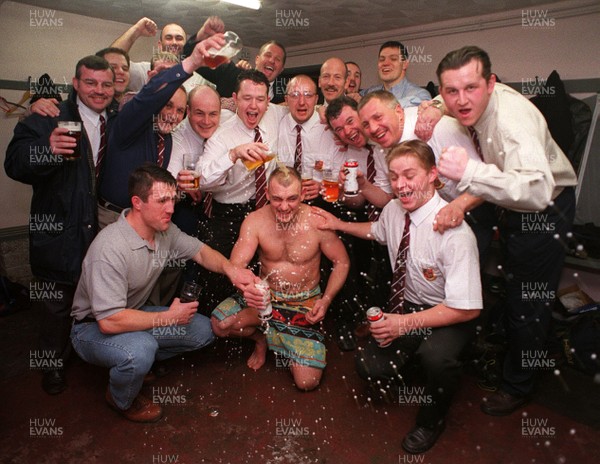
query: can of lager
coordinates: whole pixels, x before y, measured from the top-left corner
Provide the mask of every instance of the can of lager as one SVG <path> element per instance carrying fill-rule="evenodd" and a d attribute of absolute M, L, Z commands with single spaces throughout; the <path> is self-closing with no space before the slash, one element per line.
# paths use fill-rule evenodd
<path fill-rule="evenodd" d="M 266 321 L 272 318 L 272 308 L 270 287 L 268 283 L 264 280 L 259 283 L 255 283 L 255 287 L 260 289 L 262 291 L 265 305 L 264 309 L 259 310 L 259 317 L 262 321 Z"/>
<path fill-rule="evenodd" d="M 358 164 L 357 160 L 350 159 L 345 161 L 344 166 L 345 176 L 346 174 L 344 185 L 344 195 L 349 197 L 358 195 L 359 191 L 359 187 L 357 179 Z"/>
<path fill-rule="evenodd" d="M 366 313 L 367 321 L 371 324 L 381 320 L 385 319 L 385 316 L 381 308 L 375 306 L 368 309 Z M 379 339 L 375 338 L 381 348 L 389 346 L 391 342 L 382 346 Z"/>

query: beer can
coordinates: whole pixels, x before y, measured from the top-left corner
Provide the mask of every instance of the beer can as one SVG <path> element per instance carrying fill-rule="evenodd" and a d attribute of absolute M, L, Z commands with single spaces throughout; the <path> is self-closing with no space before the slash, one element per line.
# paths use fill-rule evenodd
<path fill-rule="evenodd" d="M 264 280 L 259 283 L 256 283 L 255 286 L 261 290 L 264 298 L 265 308 L 259 310 L 259 317 L 263 322 L 272 318 L 272 308 L 270 288 L 269 284 Z"/>
<path fill-rule="evenodd" d="M 383 311 L 378 307 L 375 306 L 368 309 L 366 313 L 367 321 L 371 324 L 379 321 L 385 318 Z M 384 345 L 381 344 L 379 339 L 375 338 L 381 348 L 385 348 L 391 344 L 391 342 Z"/>
<path fill-rule="evenodd" d="M 344 165 L 344 169 L 346 177 L 344 184 L 344 196 L 354 196 L 358 195 L 359 191 L 359 187 L 357 179 L 358 164 L 357 160 L 351 159 L 345 161 Z"/>

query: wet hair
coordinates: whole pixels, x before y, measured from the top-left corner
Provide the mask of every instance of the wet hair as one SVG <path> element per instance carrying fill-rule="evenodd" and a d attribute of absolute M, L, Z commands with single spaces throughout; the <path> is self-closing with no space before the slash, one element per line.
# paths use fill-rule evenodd
<path fill-rule="evenodd" d="M 149 195 L 154 183 L 164 183 L 170 186 L 176 187 L 177 184 L 175 179 L 170 172 L 154 163 L 147 162 L 134 170 L 130 175 L 128 181 L 128 191 L 129 197 L 138 196 L 144 203 L 147 202 Z"/>
<path fill-rule="evenodd" d="M 403 60 L 408 60 L 409 56 L 406 48 L 401 42 L 397 41 L 388 41 L 384 43 L 383 43 L 380 48 L 378 54 L 379 55 L 384 48 L 398 48 L 399 50 Z"/>
<path fill-rule="evenodd" d="M 168 52 L 161 51 L 153 54 L 152 58 L 150 62 L 150 70 L 154 70 L 156 62 L 172 62 L 176 64 L 180 64 L 180 60 L 175 54 Z"/>
<path fill-rule="evenodd" d="M 421 140 L 416 139 L 414 140 L 404 141 L 392 147 L 386 157 L 386 162 L 388 167 L 393 160 L 402 156 L 413 156 L 418 159 L 423 167 L 428 171 L 432 169 L 435 165 L 435 156 L 430 146 Z"/>
<path fill-rule="evenodd" d="M 112 68 L 108 62 L 102 57 L 94 55 L 89 55 L 79 60 L 76 66 L 76 70 L 75 75 L 76 79 L 81 79 L 81 68 L 85 67 L 92 70 L 110 70 L 113 76 L 113 82 L 114 80 L 114 72 Z"/>
<path fill-rule="evenodd" d="M 266 87 L 266 92 L 268 93 L 269 86 L 269 82 L 265 75 L 261 72 L 255 69 L 251 69 L 247 70 L 244 70 L 240 72 L 237 78 L 234 91 L 236 94 L 239 93 L 241 82 L 245 80 L 249 80 L 257 84 L 264 84 Z"/>
<path fill-rule="evenodd" d="M 440 62 L 437 68 L 436 72 L 438 80 L 441 84 L 441 74 L 448 70 L 456 70 L 468 64 L 473 60 L 478 61 L 481 65 L 481 75 L 488 83 L 491 75 L 491 63 L 488 53 L 476 46 L 465 46 L 460 49 L 449 52 Z"/>
<path fill-rule="evenodd" d="M 278 165 L 272 172 L 269 177 L 268 182 L 268 188 L 275 179 L 281 185 L 285 187 L 289 187 L 295 179 L 301 186 L 302 181 L 301 176 L 297 170 L 291 167 L 282 164 L 278 164 Z"/>
<path fill-rule="evenodd" d="M 270 40 L 262 45 L 259 51 L 259 55 L 261 55 L 266 49 L 269 45 L 275 45 L 280 48 L 283 52 L 283 59 L 282 63 L 284 66 L 287 58 L 287 53 L 285 47 L 279 42 L 275 40 Z"/>
<path fill-rule="evenodd" d="M 353 110 L 358 111 L 358 103 L 353 99 L 344 95 L 343 95 L 332 100 L 328 105 L 325 114 L 328 123 L 331 127 L 330 120 L 335 119 L 339 117 L 343 109 L 347 106 L 352 108 Z"/>
<path fill-rule="evenodd" d="M 130 58 L 128 53 L 124 50 L 120 48 L 114 47 L 110 47 L 99 50 L 95 55 L 104 58 L 106 54 L 110 54 L 111 53 L 115 54 L 119 54 L 125 57 L 127 64 L 127 66 L 130 66 Z"/>
<path fill-rule="evenodd" d="M 384 90 L 380 90 L 371 92 L 364 96 L 358 104 L 357 110 L 359 111 L 370 101 L 374 99 L 378 100 L 389 108 L 394 109 L 399 105 L 399 103 L 395 96 L 391 92 Z"/>

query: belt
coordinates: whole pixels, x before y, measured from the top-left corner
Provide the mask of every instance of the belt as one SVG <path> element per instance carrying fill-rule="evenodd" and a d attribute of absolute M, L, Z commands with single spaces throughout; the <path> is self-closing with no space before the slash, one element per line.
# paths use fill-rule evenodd
<path fill-rule="evenodd" d="M 86 323 L 97 322 L 95 318 L 93 317 L 87 316 L 80 320 L 74 319 L 74 325 Z"/>
<path fill-rule="evenodd" d="M 234 220 L 235 222 L 236 219 L 243 220 L 245 216 L 254 211 L 255 207 L 255 200 L 250 200 L 245 203 L 241 203 L 225 204 L 217 202 L 213 200 L 212 205 L 212 217 L 220 217 Z"/>
<path fill-rule="evenodd" d="M 105 200 L 99 197 L 98 202 L 100 206 L 105 208 L 116 213 L 120 214 L 124 209 Z"/>

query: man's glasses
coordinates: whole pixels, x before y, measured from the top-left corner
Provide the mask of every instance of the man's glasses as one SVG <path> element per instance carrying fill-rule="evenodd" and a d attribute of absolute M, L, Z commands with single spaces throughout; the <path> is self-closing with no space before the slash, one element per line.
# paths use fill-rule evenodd
<path fill-rule="evenodd" d="M 315 96 L 316 94 L 311 92 L 305 91 L 303 92 L 295 91 L 293 92 L 287 93 L 287 96 L 293 99 L 298 99 L 301 97 L 299 96 L 304 96 L 306 98 L 311 98 Z"/>

